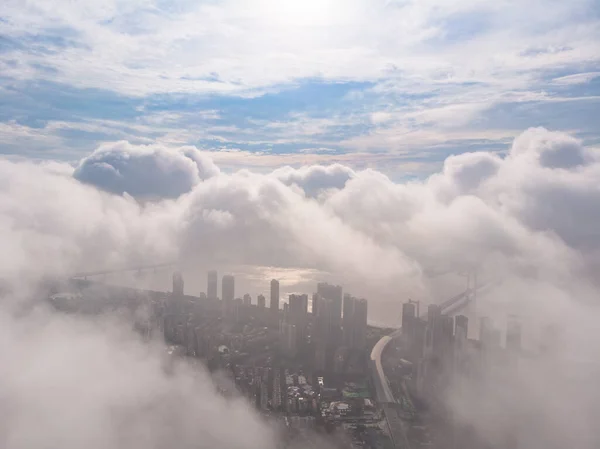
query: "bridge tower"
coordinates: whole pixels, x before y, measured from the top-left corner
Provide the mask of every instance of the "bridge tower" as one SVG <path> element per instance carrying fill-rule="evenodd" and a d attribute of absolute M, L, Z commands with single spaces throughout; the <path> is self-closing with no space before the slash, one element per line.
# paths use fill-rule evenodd
<path fill-rule="evenodd" d="M 466 289 L 469 301 L 465 311 L 465 314 L 469 317 L 475 322 L 477 321 L 477 294 L 479 286 L 478 281 L 477 269 L 473 269 L 466 274 L 467 278 L 467 287 Z"/>
<path fill-rule="evenodd" d="M 473 322 L 477 322 L 477 293 L 479 285 L 478 280 L 477 268 L 473 268 L 468 271 L 464 272 L 460 272 L 459 274 L 466 277 L 466 286 L 465 290 L 467 295 L 468 304 L 463 313 L 470 318 Z"/>

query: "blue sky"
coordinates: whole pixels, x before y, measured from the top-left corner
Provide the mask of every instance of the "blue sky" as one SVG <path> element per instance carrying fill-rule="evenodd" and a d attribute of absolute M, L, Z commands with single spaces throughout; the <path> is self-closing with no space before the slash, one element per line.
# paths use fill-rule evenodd
<path fill-rule="evenodd" d="M 78 161 L 103 142 L 119 140 L 170 147 L 193 145 L 213 153 L 214 160 L 227 171 L 243 167 L 266 171 L 281 165 L 344 163 L 355 168 L 375 167 L 396 179 L 421 177 L 438 170 L 445 156 L 475 150 L 505 151 L 513 138 L 526 128 L 536 125 L 569 132 L 593 146 L 600 146 L 600 2 L 587 0 L 480 1 L 394 0 L 229 0 L 219 1 L 131 0 L 127 1 L 5 0 L 0 11 L 0 152 L 8 157 Z"/>

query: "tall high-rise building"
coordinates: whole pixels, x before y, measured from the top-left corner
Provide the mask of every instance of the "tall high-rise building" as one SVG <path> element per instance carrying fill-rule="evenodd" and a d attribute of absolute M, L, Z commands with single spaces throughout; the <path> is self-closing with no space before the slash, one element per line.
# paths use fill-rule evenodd
<path fill-rule="evenodd" d="M 343 301 L 343 328 L 344 344 L 349 347 L 355 349 L 362 349 L 366 342 L 367 316 L 367 301 L 364 299 L 359 299 L 354 297 L 349 294 L 345 294 Z"/>
<path fill-rule="evenodd" d="M 297 346 L 297 329 L 295 325 L 288 322 L 282 321 L 280 324 L 280 336 L 283 350 L 287 356 L 293 356 L 296 354 Z"/>
<path fill-rule="evenodd" d="M 316 319 L 315 334 L 315 338 L 317 342 L 326 345 L 329 343 L 331 331 L 331 319 L 332 301 L 324 298 L 320 298 L 319 303 L 318 311 Z"/>
<path fill-rule="evenodd" d="M 311 309 L 312 314 L 315 316 L 317 316 L 318 311 L 318 307 L 319 297 L 318 293 L 314 293 L 312 296 Z"/>
<path fill-rule="evenodd" d="M 225 301 L 233 301 L 235 297 L 235 279 L 233 275 L 224 275 L 222 279 L 222 299 Z"/>
<path fill-rule="evenodd" d="M 463 343 L 468 337 L 468 317 L 464 315 L 457 315 L 455 318 L 455 341 Z"/>
<path fill-rule="evenodd" d="M 257 298 L 257 304 L 258 308 L 263 309 L 265 308 L 266 304 L 266 299 L 264 295 L 260 294 Z"/>
<path fill-rule="evenodd" d="M 354 347 L 354 337 L 355 331 L 354 327 L 355 315 L 355 306 L 357 299 L 346 292 L 343 297 L 343 314 L 342 319 L 343 335 L 344 345 L 350 347 Z"/>
<path fill-rule="evenodd" d="M 246 293 L 243 297 L 243 305 L 246 306 L 250 306 L 251 304 L 251 298 L 250 294 Z"/>
<path fill-rule="evenodd" d="M 364 299 L 356 299 L 354 303 L 353 324 L 353 336 L 352 347 L 361 350 L 365 348 L 366 344 L 368 309 L 368 302 Z"/>
<path fill-rule="evenodd" d="M 207 279 L 207 298 L 210 300 L 216 300 L 218 296 L 217 293 L 218 280 L 218 276 L 217 271 L 212 270 L 208 272 Z"/>
<path fill-rule="evenodd" d="M 230 275 L 224 275 L 222 278 L 222 308 L 223 316 L 230 321 L 235 321 L 235 281 L 234 276 Z"/>
<path fill-rule="evenodd" d="M 331 314 L 333 303 L 330 299 L 319 298 L 315 326 L 313 330 L 313 336 L 316 344 L 315 351 L 315 365 L 318 370 L 325 370 L 330 365 L 330 361 L 335 347 L 332 341 Z"/>
<path fill-rule="evenodd" d="M 342 306 L 342 299 L 343 295 L 341 286 L 333 285 L 326 283 L 318 283 L 317 288 L 317 294 L 322 298 L 334 301 L 333 302 L 332 319 L 334 324 L 336 323 L 341 326 Z"/>
<path fill-rule="evenodd" d="M 304 294 L 290 294 L 289 297 L 289 302 L 290 312 L 293 316 L 295 314 L 305 316 L 308 312 L 308 295 Z"/>
<path fill-rule="evenodd" d="M 346 329 L 350 329 L 353 320 L 354 312 L 354 303 L 356 298 L 352 297 L 348 292 L 343 295 L 343 303 L 342 326 L 346 335 Z"/>
<path fill-rule="evenodd" d="M 468 333 L 468 318 L 464 315 L 456 315 L 454 321 L 454 337 L 453 366 L 454 372 L 462 373 L 466 373 L 468 369 L 468 353 L 467 349 Z"/>
<path fill-rule="evenodd" d="M 522 334 L 521 325 L 519 318 L 515 315 L 509 315 L 507 323 L 506 348 L 511 351 L 520 351 L 521 347 Z"/>
<path fill-rule="evenodd" d="M 342 325 L 342 299 L 343 295 L 341 286 L 332 285 L 327 283 L 318 283 L 317 288 L 317 293 L 319 297 L 330 301 L 330 312 L 329 310 L 330 318 L 330 324 L 331 328 L 330 335 L 330 339 L 335 346 L 341 343 L 342 331 L 341 329 Z M 323 301 L 319 301 L 320 304 Z"/>
<path fill-rule="evenodd" d="M 182 297 L 184 293 L 184 283 L 182 275 L 180 272 L 177 271 L 173 273 L 172 283 L 173 281 L 173 295 L 177 297 Z"/>
<path fill-rule="evenodd" d="M 308 328 L 308 295 L 304 294 L 301 295 L 297 294 L 289 295 L 289 305 L 286 320 L 295 326 L 296 330 L 295 329 L 297 340 L 297 347 L 302 347 L 306 341 Z"/>
<path fill-rule="evenodd" d="M 416 304 L 410 301 L 403 304 L 402 309 L 402 334 L 409 336 L 409 338 L 413 335 L 414 327 L 413 325 L 416 318 Z"/>
<path fill-rule="evenodd" d="M 243 306 L 243 301 L 241 298 L 237 298 L 232 301 L 232 306 L 229 316 L 230 314 L 230 320 L 235 322 L 239 322 L 242 316 L 241 309 L 242 304 Z"/>
<path fill-rule="evenodd" d="M 270 290 L 270 309 L 274 312 L 278 311 L 279 309 L 280 292 L 279 289 L 279 281 L 274 279 L 271 281 Z"/>
<path fill-rule="evenodd" d="M 434 354 L 438 354 L 441 349 L 441 344 L 443 336 L 442 325 L 441 326 L 442 318 L 441 309 L 439 305 L 435 304 L 429 304 L 427 311 L 427 320 L 425 338 L 425 343 L 424 354 L 429 357 Z"/>

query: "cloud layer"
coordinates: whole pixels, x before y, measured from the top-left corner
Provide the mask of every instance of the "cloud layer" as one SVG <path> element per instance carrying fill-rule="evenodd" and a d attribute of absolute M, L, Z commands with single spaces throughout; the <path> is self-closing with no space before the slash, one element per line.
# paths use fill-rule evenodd
<path fill-rule="evenodd" d="M 244 170 L 223 175 L 206 154 L 193 148 L 169 149 L 157 146 L 138 146 L 123 142 L 103 146 L 82 161 L 71 176 L 68 166 L 4 162 L 0 166 L 3 175 L 2 220 L 10 256 L 1 264 L 8 270 L 25 270 L 29 260 L 36 259 L 46 268 L 136 262 L 146 257 L 193 257 L 194 252 L 224 262 L 315 268 L 373 279 L 390 279 L 403 274 L 411 286 L 424 293 L 420 272 L 499 263 L 506 267 L 529 267 L 537 271 L 564 271 L 564 275 L 595 261 L 598 242 L 595 224 L 599 201 L 600 167 L 595 154 L 572 137 L 540 128 L 527 131 L 516 139 L 505 159 L 489 152 L 467 153 L 447 158 L 442 171 L 423 182 L 396 184 L 375 170 L 354 171 L 341 165 L 285 168 L 261 175 Z M 157 201 L 140 203 L 136 200 L 152 197 Z"/>
<path fill-rule="evenodd" d="M 557 2 L 522 3 L 509 1 L 499 5 L 468 0 L 449 3 L 437 0 L 397 2 L 373 1 L 307 0 L 303 2 L 264 0 L 249 2 L 230 0 L 218 3 L 108 1 L 100 7 L 89 1 L 73 5 L 63 0 L 49 2 L 33 1 L 26 4 L 10 0 L 5 9 L 5 45 L 10 56 L 20 55 L 18 65 L 2 59 L 4 72 L 16 78 L 43 77 L 82 87 L 105 88 L 123 93 L 138 95 L 169 92 L 234 93 L 251 94 L 301 79 L 320 77 L 327 80 L 387 81 L 400 86 L 417 83 L 429 85 L 468 81 L 506 83 L 515 88 L 531 81 L 521 74 L 523 69 L 540 70 L 574 64 L 583 65 L 598 62 L 598 56 L 592 39 L 599 34 L 591 0 L 573 0 L 568 7 Z"/>
<path fill-rule="evenodd" d="M 600 164 L 597 153 L 566 134 L 536 128 L 527 130 L 514 141 L 505 158 L 486 151 L 447 157 L 442 170 L 424 181 L 398 184 L 375 170 L 354 171 L 344 166 L 285 168 L 261 175 L 244 169 L 230 174 L 220 172 L 205 154 L 193 149 L 172 149 L 123 143 L 103 147 L 81 162 L 74 172 L 68 165 L 0 161 L 0 233 L 3 250 L 0 259 L 0 276 L 15 287 L 46 275 L 177 258 L 187 265 L 214 263 L 308 268 L 329 272 L 354 293 L 368 297 L 374 320 L 396 324 L 400 301 L 408 297 L 436 302 L 461 285 L 452 279 L 438 288 L 429 273 L 459 272 L 477 267 L 482 278 L 505 280 L 503 285 L 478 305 L 480 313 L 503 314 L 515 311 L 527 318 L 531 329 L 549 322 L 561 322 L 566 330 L 565 351 L 553 362 L 562 368 L 545 373 L 544 385 L 556 394 L 556 386 L 572 375 L 585 375 L 589 361 L 597 356 L 599 336 L 591 317 L 597 316 L 599 254 Z M 544 439 L 587 449 L 599 437 L 591 424 L 596 397 L 584 394 L 589 385 L 586 379 L 560 396 L 563 402 L 574 401 L 583 414 L 577 426 L 557 425 Z M 563 409 L 543 398 L 541 390 L 527 387 L 539 384 L 541 364 L 534 363 L 514 388 L 531 407 L 519 409 L 519 413 L 542 415 L 543 419 L 531 428 L 541 430 L 547 422 L 560 423 Z M 472 421 L 491 442 L 497 429 L 472 410 L 477 398 L 462 395 L 466 402 L 451 401 L 464 419 Z M 54 340 L 59 348 L 67 347 L 73 333 L 66 340 L 44 325 L 34 338 Z M 31 397 L 25 395 L 27 378 L 11 389 L 28 414 Z M 7 318 L 8 339 L 19 349 L 20 325 Z M 159 377 L 149 377 L 148 384 L 168 393 L 173 387 Z M 90 352 L 103 351 L 103 336 L 92 334 Z M 64 421 L 50 421 L 49 436 L 60 435 Z M 17 359 L 13 364 L 28 373 L 37 362 Z M 17 382 L 9 368 L 5 368 L 5 386 Z M 3 347 L 6 361 L 16 357 L 10 344 Z M 82 432 L 80 444 L 98 431 L 95 427 Z M 21 440 L 14 447 L 36 447 L 37 441 Z M 79 405 L 86 410 L 96 401 L 92 395 L 89 403 L 71 405 L 75 414 Z M 111 354 L 99 371 L 117 364 Z M 504 416 L 511 407 L 502 404 L 494 413 Z M 523 442 L 530 441 L 534 434 L 522 431 Z M 132 361 L 133 372 L 146 369 Z M 528 449 L 539 447 L 530 442 L 519 446 Z M 139 348 L 127 352 L 137 360 Z M 535 347 L 535 335 L 527 343 Z M 134 395 L 144 393 L 132 386 Z M 66 393 L 71 384 L 61 384 Z M 189 410 L 197 410 L 193 400 Z"/>
<path fill-rule="evenodd" d="M 4 362 L 0 368 L 0 394 L 3 399 L 0 409 L 3 423 L 0 427 L 0 440 L 4 447 L 15 449 L 40 448 L 51 446 L 72 449 L 86 447 L 94 449 L 147 448 L 239 448 L 266 449 L 275 448 L 276 436 L 274 431 L 251 410 L 251 405 L 241 398 L 228 400 L 218 394 L 209 374 L 203 368 L 168 359 L 164 348 L 157 343 L 145 345 L 135 337 L 124 323 L 108 319 L 95 322 L 54 314 L 42 309 L 33 312 L 24 319 L 15 320 L 4 308 L 0 312 L 1 333 L 0 354 Z"/>

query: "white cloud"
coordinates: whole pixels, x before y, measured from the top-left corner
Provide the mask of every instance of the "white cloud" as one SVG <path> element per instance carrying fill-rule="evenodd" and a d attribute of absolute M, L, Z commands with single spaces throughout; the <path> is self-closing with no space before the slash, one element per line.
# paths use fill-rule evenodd
<path fill-rule="evenodd" d="M 170 151 L 162 147 L 152 146 L 135 146 L 123 141 L 112 144 L 104 144 L 90 156 L 83 159 L 75 171 L 74 177 L 80 181 L 93 185 L 110 192 L 117 193 L 128 193 L 136 197 L 177 197 L 189 191 L 200 181 L 219 174 L 219 170 L 210 159 L 203 155 L 195 148 L 191 147 Z"/>
<path fill-rule="evenodd" d="M 294 185 L 300 187 L 304 193 L 308 196 L 314 197 L 323 192 L 332 189 L 342 189 L 348 181 L 355 176 L 354 171 L 349 168 L 339 164 L 335 164 L 328 166 L 307 166 L 295 169 L 289 166 L 277 169 L 273 173 L 274 176 L 286 185 Z"/>
<path fill-rule="evenodd" d="M 2 32 L 12 41 L 25 43 L 5 50 L 0 57 L 0 70 L 8 80 L 52 80 L 78 88 L 97 88 L 137 97 L 168 93 L 234 95 L 252 97 L 313 83 L 329 84 L 335 93 L 337 83 L 365 81 L 369 87 L 359 85 L 343 99 L 319 99 L 319 113 L 312 109 L 310 96 L 298 103 L 282 99 L 283 114 L 264 120 L 238 120 L 233 126 L 228 115 L 210 109 L 192 113 L 183 111 L 193 105 L 172 96 L 158 97 L 172 102 L 176 112 L 149 113 L 128 123 L 92 120 L 77 123 L 55 122 L 38 131 L 10 125 L 0 128 L 0 139 L 10 146 L 11 135 L 42 144 L 50 138 L 53 149 L 65 148 L 70 130 L 107 134 L 111 138 L 145 143 L 147 138 L 167 145 L 184 145 L 207 141 L 239 146 L 245 143 L 326 147 L 336 144 L 351 150 L 371 151 L 384 149 L 401 153 L 425 146 L 432 146 L 470 139 L 508 143 L 522 127 L 539 123 L 536 111 L 522 121 L 507 114 L 501 124 L 488 131 L 479 130 L 486 112 L 510 103 L 538 102 L 540 116 L 553 116 L 546 102 L 594 101 L 598 98 L 563 96 L 557 86 L 587 82 L 597 75 L 599 24 L 592 0 L 519 2 L 508 0 L 500 3 L 465 0 L 450 2 L 436 0 L 393 2 L 382 0 L 273 1 L 269 0 L 210 2 L 165 1 L 107 2 L 102 8 L 92 1 L 36 0 L 25 3 L 13 0 L 6 3 Z M 569 73 L 549 83 L 548 74 Z"/>
<path fill-rule="evenodd" d="M 505 286 L 477 303 L 480 313 L 500 308 L 534 315 L 530 326 L 559 318 L 564 323 L 568 350 L 560 355 L 586 360 L 597 358 L 598 281 L 595 274 L 600 267 L 600 237 L 597 227 L 600 204 L 600 162 L 595 152 L 568 136 L 539 128 L 528 130 L 515 140 L 505 159 L 489 153 L 467 153 L 447 159 L 441 172 L 422 182 L 398 184 L 375 170 L 352 171 L 342 166 L 290 168 L 262 175 L 243 170 L 230 174 L 219 173 L 190 185 L 191 190 L 175 198 L 140 203 L 128 195 L 109 194 L 76 180 L 67 166 L 1 161 L 0 166 L 0 276 L 13 285 L 28 284 L 42 275 L 176 258 L 191 267 L 214 262 L 222 265 L 245 264 L 327 271 L 354 293 L 369 297 L 373 320 L 397 322 L 401 299 L 408 297 L 429 301 L 448 296 L 448 282 L 437 288 L 424 273 L 458 271 L 477 266 L 482 278 L 506 279 Z M 184 375 L 174 387 L 147 365 L 135 344 L 113 355 L 108 350 L 115 346 L 93 331 L 75 332 L 70 323 L 59 337 L 50 324 L 33 323 L 31 336 L 11 322 L 0 327 L 7 335 L 1 348 L 3 356 L 5 395 L 22 403 L 26 413 L 50 413 L 31 406 L 41 396 L 52 410 L 58 395 L 64 402 L 66 417 L 83 417 L 80 433 L 64 433 L 65 421 L 58 412 L 42 420 L 47 441 L 81 446 L 97 437 L 104 411 L 112 406 L 114 382 L 143 402 L 157 397 L 147 395 L 154 385 L 158 391 L 184 396 L 191 381 Z M 515 386 L 529 416 L 541 416 L 553 428 L 532 427 L 544 442 L 572 440 L 579 449 L 598 436 L 592 412 L 597 400 L 588 381 L 567 384 L 563 400 L 582 412 L 576 427 L 561 419 L 561 411 L 531 385 L 557 386 L 564 375 L 584 375 L 587 371 L 569 359 L 553 359 L 554 369 L 541 370 L 536 360 Z M 150 177 L 139 175 L 145 157 L 152 157 L 154 167 L 187 157 L 164 149 L 120 144 L 108 150 L 107 164 L 118 155 L 132 165 L 122 175 L 146 188 Z M 498 420 L 475 417 L 462 400 L 452 403 L 461 419 L 469 419 L 484 437 L 494 440 Z M 47 381 L 35 375 L 38 364 L 55 351 L 67 364 L 83 362 L 85 370 L 71 370 L 73 378 L 53 365 L 45 371 Z M 235 435 L 231 441 L 220 430 L 200 426 L 177 433 L 186 440 L 203 432 L 233 448 L 242 444 Z M 114 366 L 127 367 L 134 373 L 147 372 L 139 386 L 115 375 Z M 87 363 L 104 374 L 94 388 L 81 390 L 81 379 L 88 376 Z M 14 447 L 38 448 L 37 432 L 28 439 L 17 439 Z M 512 416 L 510 404 L 492 401 L 499 416 Z M 463 401 L 496 399 L 493 388 L 483 396 L 462 395 Z M 192 395 L 183 402 L 185 410 L 201 414 Z M 6 427 L 14 439 L 27 437 L 18 425 Z M 161 171 L 153 171 L 160 187 L 170 179 Z M 535 434 L 521 427 L 517 434 L 527 442 Z M 22 334 L 33 340 L 32 349 L 16 337 Z M 314 189 L 334 187 L 314 200 Z M 221 410 L 226 410 L 218 398 L 207 396 Z M 114 438 L 111 426 L 101 437 Z M 69 347 L 74 345 L 67 355 L 56 348 Z M 159 442 L 161 437 L 151 432 L 149 439 Z M 197 161 L 183 164 L 198 170 Z M 264 443 L 254 434 L 251 444 Z M 251 419 L 237 410 L 239 420 Z M 87 353 L 106 357 L 88 359 Z M 91 158 L 103 158 L 101 149 Z M 28 376 L 15 377 L 13 369 Z M 134 361 L 120 362 L 121 355 Z"/>
<path fill-rule="evenodd" d="M 5 362 L 0 370 L 0 393 L 4 399 L 0 407 L 6 423 L 0 431 L 5 446 L 16 449 L 41 448 L 51 445 L 69 449 L 84 447 L 95 449 L 126 447 L 138 449 L 163 447 L 244 448 L 263 449 L 276 447 L 276 434 L 242 398 L 226 399 L 217 392 L 210 375 L 203 367 L 167 359 L 165 348 L 155 343 L 145 346 L 122 322 L 98 318 L 98 322 L 37 310 L 16 318 L 10 315 L 4 303 L 0 313 L 1 332 L 0 355 Z M 165 368 L 170 363 L 174 364 L 171 375 Z M 237 431 L 231 433 L 232 425 Z"/>
<path fill-rule="evenodd" d="M 45 74 L 77 86 L 107 88 L 128 94 L 142 95 L 154 92 L 198 92 L 239 93 L 260 92 L 280 84 L 300 79 L 317 77 L 327 80 L 417 80 L 429 89 L 441 80 L 490 82 L 497 86 L 518 83 L 524 70 L 537 70 L 598 61 L 594 39 L 598 37 L 597 24 L 591 14 L 583 21 L 594 2 L 586 0 L 571 1 L 568 7 L 559 2 L 506 2 L 501 6 L 487 2 L 465 0 L 458 2 L 420 1 L 411 2 L 314 0 L 304 2 L 260 0 L 249 2 L 234 0 L 219 3 L 163 2 L 108 2 L 106 7 L 99 7 L 90 1 L 73 4 L 55 0 L 26 3 L 11 1 L 6 6 L 4 29 L 9 36 L 16 38 L 33 33 L 42 34 L 58 27 L 72 28 L 79 34 L 72 38 L 81 46 L 64 48 L 50 59 L 38 54 L 20 52 L 18 66 L 4 65 L 4 74 L 20 78 L 30 78 L 44 75 L 30 68 L 32 63 L 41 61 L 59 71 L 56 75 Z M 474 27 L 476 39 L 456 38 L 464 27 L 468 30 Z"/>
<path fill-rule="evenodd" d="M 583 72 L 585 73 L 580 73 L 561 77 L 552 79 L 554 84 L 565 85 L 572 85 L 583 84 L 587 83 L 600 76 L 600 72 Z"/>
<path fill-rule="evenodd" d="M 507 264 L 527 262 L 542 271 L 557 269 L 547 258 L 549 254 L 570 261 L 580 250 L 588 257 L 593 257 L 593 244 L 582 245 L 586 238 L 594 239 L 593 228 L 568 225 L 585 212 L 590 218 L 596 201 L 597 165 L 594 154 L 566 135 L 534 128 L 518 138 L 506 159 L 487 153 L 469 153 L 447 158 L 442 172 L 421 183 L 395 184 L 375 170 L 354 171 L 342 165 L 289 167 L 262 176 L 244 170 L 228 175 L 219 173 L 206 154 L 191 148 L 175 149 L 120 143 L 102 147 L 80 163 L 71 180 L 68 172 L 40 165 L 3 163 L 6 181 L 13 189 L 4 192 L 3 223 L 7 235 L 16 232 L 7 244 L 16 255 L 2 265 L 7 269 L 22 269 L 22 263 L 39 252 L 42 265 L 56 259 L 79 267 L 91 252 L 90 264 L 98 265 L 142 257 L 143 253 L 173 255 L 181 251 L 187 256 L 212 254 L 226 262 L 281 266 L 301 266 L 390 280 L 398 272 L 414 280 L 411 289 L 422 289 L 420 269 L 466 265 L 490 258 L 500 258 Z M 129 197 L 111 196 L 76 182 L 75 178 L 109 191 L 144 197 L 172 197 L 176 200 L 140 205 Z M 467 242 L 477 249 L 466 254 L 463 249 Z M 44 206 L 36 208 L 23 206 L 33 201 Z M 549 208 L 549 197 L 562 199 Z M 27 183 L 32 176 L 40 180 L 39 185 Z M 34 223 L 44 223 L 39 230 Z"/>

